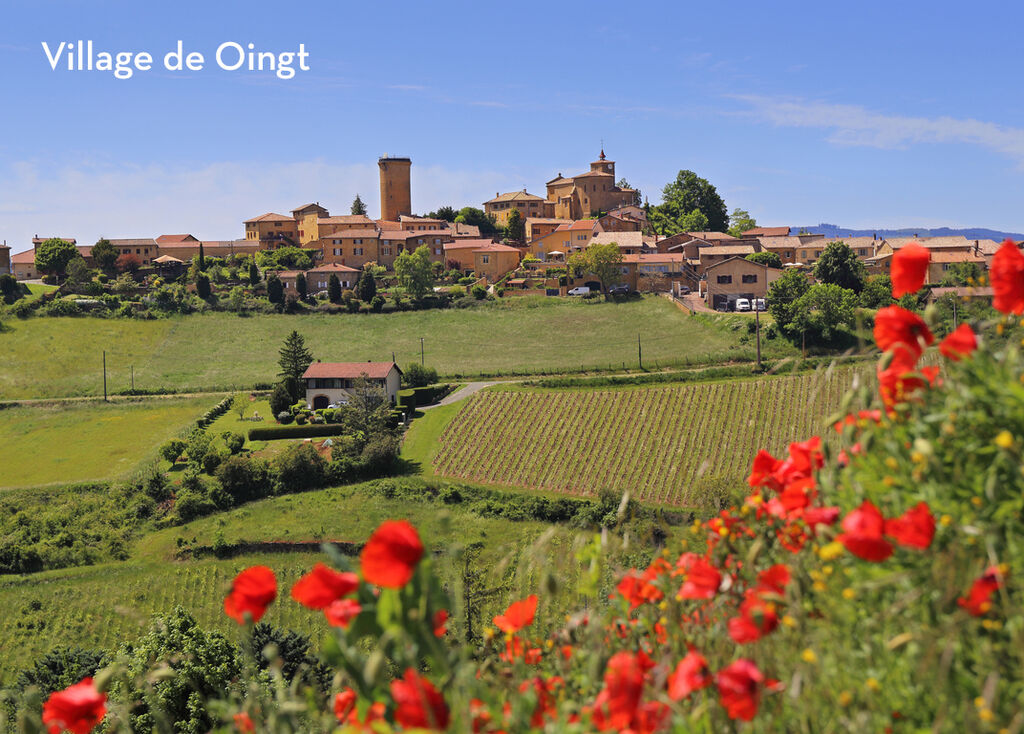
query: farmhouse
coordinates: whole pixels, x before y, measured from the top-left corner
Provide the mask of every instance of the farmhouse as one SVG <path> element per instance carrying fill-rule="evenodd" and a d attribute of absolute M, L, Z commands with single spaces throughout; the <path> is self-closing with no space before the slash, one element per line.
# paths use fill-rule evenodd
<path fill-rule="evenodd" d="M 367 362 L 330 363 L 316 362 L 310 365 L 303 375 L 306 386 L 306 402 L 313 409 L 323 409 L 331 405 L 343 404 L 348 402 L 357 381 L 362 378 L 371 384 L 383 390 L 391 404 L 395 404 L 400 386 L 402 372 L 394 362 Z"/>
<path fill-rule="evenodd" d="M 770 283 L 782 276 L 782 270 L 751 261 L 737 256 L 710 265 L 707 269 L 707 304 L 716 309 L 725 308 L 729 301 L 738 298 L 766 298 Z"/>

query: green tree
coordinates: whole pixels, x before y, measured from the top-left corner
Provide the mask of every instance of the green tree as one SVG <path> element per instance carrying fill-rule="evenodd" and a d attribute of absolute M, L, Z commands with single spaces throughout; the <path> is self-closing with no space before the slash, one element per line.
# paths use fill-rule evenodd
<path fill-rule="evenodd" d="M 56 647 L 33 662 L 32 666 L 18 674 L 16 684 L 19 689 L 23 690 L 31 686 L 38 687 L 44 696 L 79 682 L 83 677 L 92 677 L 103 666 L 104 652 L 72 646 Z"/>
<path fill-rule="evenodd" d="M 782 276 L 771 283 L 768 292 L 768 308 L 781 332 L 791 339 L 799 339 L 803 323 L 797 323 L 799 311 L 798 303 L 801 297 L 809 291 L 811 286 L 807 277 L 801 271 L 794 269 L 783 271 Z"/>
<path fill-rule="evenodd" d="M 236 286 L 230 290 L 228 301 L 228 308 L 232 311 L 239 313 L 245 310 L 246 297 L 244 289 L 240 286 Z"/>
<path fill-rule="evenodd" d="M 267 295 L 270 303 L 279 305 L 284 303 L 284 294 L 282 284 L 276 273 L 271 273 L 267 279 Z"/>
<path fill-rule="evenodd" d="M 244 414 L 250 403 L 249 396 L 244 393 L 237 393 L 232 397 L 231 410 L 237 413 L 240 420 L 244 418 Z"/>
<path fill-rule="evenodd" d="M 91 256 L 96 267 L 108 273 L 113 271 L 118 255 L 117 249 L 105 238 L 100 238 L 92 248 L 91 252 Z"/>
<path fill-rule="evenodd" d="M 356 294 L 359 299 L 366 303 L 370 303 L 376 294 L 377 290 L 376 280 L 371 272 L 368 271 L 364 268 L 358 279 L 356 286 Z"/>
<path fill-rule="evenodd" d="M 307 283 L 304 273 L 299 272 L 296 277 L 295 286 L 296 284 L 296 291 L 301 299 L 306 299 L 308 294 Z"/>
<path fill-rule="evenodd" d="M 893 303 L 891 278 L 886 274 L 869 277 L 860 293 L 860 301 L 862 306 L 866 308 L 877 309 L 889 306 Z"/>
<path fill-rule="evenodd" d="M 508 240 L 515 242 L 522 242 L 525 236 L 525 223 L 518 209 L 513 209 L 509 215 L 505 229 L 505 235 Z"/>
<path fill-rule="evenodd" d="M 674 181 L 667 184 L 662 191 L 662 204 L 649 208 L 649 219 L 652 226 L 658 234 L 669 235 L 685 231 L 704 231 L 692 228 L 692 223 L 684 219 L 696 210 L 702 213 L 707 220 L 705 231 L 725 231 L 729 220 L 725 203 L 713 185 L 706 180 L 697 176 L 693 171 L 681 170 Z"/>
<path fill-rule="evenodd" d="M 853 291 L 830 283 L 816 283 L 796 302 L 796 326 L 805 331 L 811 340 L 818 343 L 829 343 L 834 339 L 840 326 L 850 326 L 854 324 L 857 296 Z"/>
<path fill-rule="evenodd" d="M 423 366 L 419 363 L 414 362 L 409 364 L 403 371 L 403 382 L 409 387 L 413 388 L 426 386 L 437 382 L 438 374 L 435 368 Z"/>
<path fill-rule="evenodd" d="M 814 267 L 815 278 L 821 283 L 832 284 L 859 293 L 863 288 L 867 278 L 865 265 L 844 241 L 834 241 L 828 243 Z"/>
<path fill-rule="evenodd" d="M 76 257 L 71 259 L 66 269 L 67 276 L 65 286 L 71 291 L 75 293 L 84 293 L 91 283 L 93 279 L 91 271 L 82 257 Z"/>
<path fill-rule="evenodd" d="M 740 237 L 744 232 L 757 227 L 757 223 L 755 219 L 751 217 L 748 211 L 739 208 L 735 208 L 729 218 L 730 225 L 728 233 L 735 237 Z"/>
<path fill-rule="evenodd" d="M 353 215 L 366 215 L 367 211 L 366 207 L 359 194 L 357 193 L 351 205 L 350 212 Z"/>
<path fill-rule="evenodd" d="M 204 271 L 206 270 L 206 263 L 204 251 L 204 247 L 202 242 L 199 243 L 198 260 L 198 266 L 199 270 Z"/>
<path fill-rule="evenodd" d="M 466 207 L 461 208 L 453 221 L 479 227 L 481 235 L 490 235 L 497 232 L 497 227 L 493 215 L 486 214 L 483 210 L 473 207 Z"/>
<path fill-rule="evenodd" d="M 341 299 L 341 286 L 339 278 L 335 273 L 331 273 L 328 282 L 328 298 L 331 303 L 338 303 Z"/>
<path fill-rule="evenodd" d="M 963 262 L 961 263 L 954 263 L 945 273 L 940 283 L 941 287 L 962 287 L 979 283 L 981 276 L 981 270 L 978 264 L 973 262 Z"/>
<path fill-rule="evenodd" d="M 260 275 L 258 267 L 255 262 L 255 260 L 251 260 L 249 264 L 248 275 L 249 285 L 254 287 L 260 283 Z"/>
<path fill-rule="evenodd" d="M 239 689 L 238 679 L 242 671 L 236 647 L 223 635 L 201 629 L 194 618 L 184 608 L 176 607 L 171 613 L 154 619 L 150 632 L 135 643 L 123 645 L 119 653 L 127 662 L 128 680 L 144 680 L 159 666 L 162 674 L 145 685 L 127 687 L 120 679 L 115 683 L 114 696 L 128 702 L 132 711 L 130 725 L 133 731 L 168 731 L 162 722 L 174 722 L 172 730 L 178 734 L 201 734 L 215 728 L 219 724 L 206 709 L 206 701 L 226 697 L 230 691 Z"/>
<path fill-rule="evenodd" d="M 394 267 L 396 275 L 401 285 L 416 298 L 421 298 L 433 288 L 435 277 L 429 249 L 426 245 L 422 245 L 412 253 L 404 251 L 396 257 Z"/>
<path fill-rule="evenodd" d="M 301 380 L 303 374 L 313 361 L 312 353 L 306 348 L 305 340 L 297 331 L 293 330 L 286 339 L 282 347 L 279 351 L 279 365 L 281 370 L 278 374 L 282 377 L 294 404 L 304 395 L 301 389 Z"/>
<path fill-rule="evenodd" d="M 621 280 L 621 264 L 624 259 L 617 243 L 612 242 L 604 244 L 593 244 L 581 252 L 571 255 L 567 263 L 577 276 L 587 274 L 592 274 L 600 281 L 602 293 L 607 294 L 608 289 Z"/>
<path fill-rule="evenodd" d="M 441 219 L 450 222 L 454 222 L 458 213 L 453 207 L 445 205 L 434 211 L 428 213 L 427 218 Z"/>
<path fill-rule="evenodd" d="M 750 254 L 746 256 L 747 260 L 765 265 L 769 267 L 778 268 L 782 268 L 782 262 L 780 257 L 777 253 L 769 251 L 762 251 Z"/>
<path fill-rule="evenodd" d="M 211 289 L 209 277 L 204 273 L 200 272 L 196 278 L 196 292 L 199 297 L 205 300 L 209 299 L 211 294 Z"/>
<path fill-rule="evenodd" d="M 60 279 L 64 276 L 68 265 L 72 260 L 80 255 L 75 245 L 65 240 L 57 238 L 50 238 L 41 243 L 35 251 L 35 267 L 38 272 L 54 275 Z"/>
<path fill-rule="evenodd" d="M 271 394 L 269 401 L 271 410 L 275 419 L 281 412 L 286 412 L 295 401 L 294 401 L 286 383 L 282 381 L 276 384 Z"/>

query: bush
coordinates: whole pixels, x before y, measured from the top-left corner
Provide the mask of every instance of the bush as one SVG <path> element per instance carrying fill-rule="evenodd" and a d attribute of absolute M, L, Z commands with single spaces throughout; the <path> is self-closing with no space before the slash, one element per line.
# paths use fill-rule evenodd
<path fill-rule="evenodd" d="M 285 425 L 292 423 L 294 419 L 293 414 L 289 410 L 279 411 L 276 417 L 277 420 L 280 424 Z M 257 429 L 252 429 L 249 434 L 250 440 L 253 440 L 253 430 L 259 430 Z"/>
<path fill-rule="evenodd" d="M 202 460 L 202 467 L 204 472 L 209 475 L 212 475 L 220 465 L 222 458 L 219 453 L 212 449 L 211 448 L 204 456 Z"/>
<path fill-rule="evenodd" d="M 326 462 L 317 452 L 311 444 L 304 443 L 291 446 L 276 457 L 273 464 L 277 487 L 279 493 L 287 493 L 312 489 L 323 485 L 326 475 Z"/>
<path fill-rule="evenodd" d="M 179 458 L 186 448 L 186 442 L 180 439 L 172 439 L 162 445 L 159 451 L 162 458 L 173 464 Z"/>
<path fill-rule="evenodd" d="M 263 441 L 292 438 L 322 437 L 342 435 L 351 431 L 347 426 L 336 424 L 312 424 L 303 426 L 288 427 L 280 426 L 271 426 L 254 428 L 249 430 L 248 437 L 250 441 Z M 288 414 L 289 422 L 292 416 Z"/>
<path fill-rule="evenodd" d="M 476 285 L 472 287 L 471 292 L 472 296 L 477 300 L 482 300 L 486 298 L 487 294 L 487 290 L 484 286 L 480 285 Z"/>
<path fill-rule="evenodd" d="M 403 371 L 403 381 L 407 386 L 415 388 L 433 384 L 437 382 L 438 376 L 437 370 L 431 367 L 429 368 L 417 363 L 410 363 Z"/>
<path fill-rule="evenodd" d="M 224 490 L 230 496 L 234 503 L 239 504 L 264 497 L 269 495 L 271 490 L 271 480 L 269 470 L 265 461 L 239 456 L 232 456 L 227 459 L 217 468 L 216 477 Z"/>
<path fill-rule="evenodd" d="M 399 453 L 399 443 L 397 438 L 388 434 L 382 434 L 371 439 L 364 448 L 361 455 L 367 474 L 372 475 L 379 475 L 387 473 L 394 469 Z"/>
<path fill-rule="evenodd" d="M 172 494 L 169 481 L 166 475 L 158 471 L 154 470 L 146 477 L 143 488 L 146 496 L 157 502 L 163 502 L 171 498 Z"/>
<path fill-rule="evenodd" d="M 371 309 L 374 313 L 380 313 L 383 309 L 385 305 L 386 301 L 383 296 L 378 294 L 374 296 L 370 303 Z"/>
<path fill-rule="evenodd" d="M 230 431 L 226 431 L 222 434 L 222 438 L 228 451 L 232 454 L 238 454 L 242 449 L 246 439 L 240 434 Z"/>
<path fill-rule="evenodd" d="M 293 399 L 287 386 L 284 382 L 280 382 L 275 385 L 269 400 L 272 413 L 276 416 L 289 410 Z"/>

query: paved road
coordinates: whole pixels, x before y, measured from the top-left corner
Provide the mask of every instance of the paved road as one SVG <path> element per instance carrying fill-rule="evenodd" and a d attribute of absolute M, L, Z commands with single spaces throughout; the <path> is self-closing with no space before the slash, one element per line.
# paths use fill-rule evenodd
<path fill-rule="evenodd" d="M 500 384 L 507 384 L 515 381 L 476 381 L 467 383 L 462 387 L 450 394 L 434 405 L 418 407 L 418 410 L 427 410 L 461 401 L 469 397 L 487 387 Z"/>

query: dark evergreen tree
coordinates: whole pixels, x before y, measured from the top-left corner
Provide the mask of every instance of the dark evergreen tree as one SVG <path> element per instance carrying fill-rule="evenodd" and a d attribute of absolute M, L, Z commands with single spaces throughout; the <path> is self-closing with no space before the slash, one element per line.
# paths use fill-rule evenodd
<path fill-rule="evenodd" d="M 91 256 L 96 267 L 104 271 L 109 272 L 113 271 L 119 253 L 115 247 L 105 238 L 100 238 L 93 247 L 91 252 Z"/>
<path fill-rule="evenodd" d="M 198 267 L 200 271 L 205 271 L 206 265 L 203 242 L 200 242 L 199 244 L 198 263 Z"/>
<path fill-rule="evenodd" d="M 372 273 L 364 270 L 360 276 L 356 286 L 356 294 L 359 300 L 367 303 L 371 302 L 377 291 L 376 285 L 376 281 Z"/>
<path fill-rule="evenodd" d="M 296 278 L 296 291 L 301 299 L 306 299 L 307 295 L 308 295 L 307 284 L 304 274 L 300 272 Z"/>
<path fill-rule="evenodd" d="M 210 298 L 211 292 L 210 280 L 204 273 L 200 272 L 197 276 L 196 281 L 196 290 L 199 297 L 205 300 Z"/>
<path fill-rule="evenodd" d="M 357 193 L 352 203 L 350 211 L 352 215 L 366 215 L 367 210 L 365 205 L 358 193 Z"/>
<path fill-rule="evenodd" d="M 841 241 L 834 241 L 827 244 L 820 257 L 814 267 L 814 276 L 820 283 L 832 284 L 859 293 L 863 290 L 867 277 L 866 268 L 864 264 L 847 244 Z"/>
<path fill-rule="evenodd" d="M 272 273 L 267 280 L 267 295 L 270 302 L 277 305 L 283 304 L 284 300 L 283 286 L 276 273 Z"/>
<path fill-rule="evenodd" d="M 313 360 L 311 352 L 306 348 L 304 339 L 298 332 L 293 330 L 286 339 L 284 345 L 279 351 L 279 365 L 281 369 L 280 374 L 294 402 L 298 401 L 304 392 L 301 390 L 302 376 Z"/>
<path fill-rule="evenodd" d="M 254 260 L 249 263 L 248 275 L 249 285 L 255 287 L 260 281 L 260 275 L 259 270 Z"/>
<path fill-rule="evenodd" d="M 328 285 L 328 297 L 330 302 L 335 303 L 339 303 L 341 299 L 341 293 L 342 293 L 340 281 L 338 277 L 335 273 L 332 273 L 329 278 Z"/>

